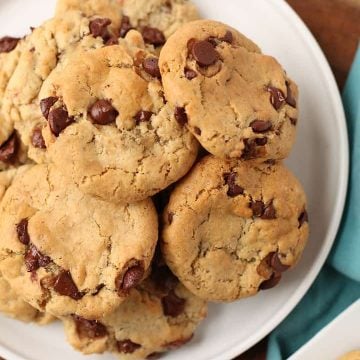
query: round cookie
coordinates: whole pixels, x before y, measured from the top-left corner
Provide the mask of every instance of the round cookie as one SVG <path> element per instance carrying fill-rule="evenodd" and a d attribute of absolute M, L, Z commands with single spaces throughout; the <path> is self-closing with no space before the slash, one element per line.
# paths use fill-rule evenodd
<path fill-rule="evenodd" d="M 99 318 L 112 311 L 127 297 L 129 290 L 141 281 L 150 265 L 157 240 L 157 215 L 151 200 L 147 200 L 133 204 L 116 205 L 85 195 L 74 185 L 65 178 L 53 166 L 36 165 L 14 181 L 7 191 L 1 203 L 0 212 L 0 270 L 4 278 L 23 299 L 41 311 L 57 316 L 75 314 L 93 319 Z"/>
<path fill-rule="evenodd" d="M 179 121 L 183 122 L 197 138 L 203 147 L 215 156 L 225 159 L 282 159 L 288 156 L 295 139 L 297 116 L 297 102 L 298 92 L 297 87 L 288 77 L 280 65 L 274 58 L 262 54 L 256 45 L 233 28 L 218 22 L 207 20 L 201 20 L 184 25 L 181 29 L 171 36 L 161 51 L 159 63 L 163 81 L 166 99 L 175 107 L 175 114 Z"/>
<path fill-rule="evenodd" d="M 307 219 L 305 194 L 299 182 L 282 164 L 258 164 L 251 161 L 236 163 L 231 163 L 209 156 L 201 160 L 190 173 L 175 189 L 171 195 L 169 203 L 164 213 L 164 228 L 162 232 L 162 248 L 165 261 L 174 273 L 189 290 L 201 298 L 213 301 L 230 301 L 256 294 L 259 289 L 265 289 L 275 286 L 281 278 L 281 273 L 298 262 L 307 241 L 309 229 Z"/>
<path fill-rule="evenodd" d="M 44 115 L 48 120 L 47 126 L 42 132 L 46 145 L 46 151 L 50 159 L 64 174 L 72 179 L 84 193 L 90 194 L 111 202 L 129 202 L 138 201 L 153 195 L 185 175 L 196 159 L 198 144 L 190 132 L 176 121 L 173 110 L 165 101 L 157 67 L 157 59 L 146 50 L 143 42 L 140 48 L 132 44 L 137 36 L 138 46 L 142 40 L 141 35 L 135 30 L 126 35 L 133 38 L 132 42 L 122 39 L 118 45 L 109 46 L 98 48 L 80 49 L 57 67 L 45 81 L 41 90 L 40 97 Z"/>
<path fill-rule="evenodd" d="M 124 32 L 125 26 L 126 23 L 129 28 L 134 27 L 140 30 L 144 36 L 145 39 L 152 43 L 154 42 L 150 40 L 155 38 L 154 34 L 163 34 L 162 41 L 161 40 L 161 36 L 158 36 L 158 43 L 152 45 L 163 45 L 166 39 L 170 37 L 176 30 L 186 23 L 199 19 L 199 15 L 197 9 L 194 4 L 187 0 L 120 0 L 123 7 L 123 14 L 126 16 L 122 23 Z M 158 32 L 150 31 L 155 28 Z"/>
<path fill-rule="evenodd" d="M 121 359 L 143 359 L 155 353 L 159 353 L 180 347 L 192 339 L 193 333 L 201 321 L 207 316 L 207 303 L 194 296 L 179 283 L 166 267 L 156 269 L 149 278 L 137 288 L 132 290 L 128 299 L 113 313 L 97 322 L 88 320 L 74 316 L 64 319 L 65 331 L 69 342 L 74 348 L 87 354 L 111 351 Z"/>

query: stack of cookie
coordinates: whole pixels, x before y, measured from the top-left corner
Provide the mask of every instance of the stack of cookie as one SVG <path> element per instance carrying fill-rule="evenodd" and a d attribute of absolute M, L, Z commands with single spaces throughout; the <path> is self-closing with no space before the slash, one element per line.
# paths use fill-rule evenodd
<path fill-rule="evenodd" d="M 56 319 L 62 319 L 69 343 L 86 354 L 110 351 L 122 358 L 143 358 L 181 346 L 190 340 L 197 326 L 206 315 L 207 301 L 233 301 L 272 287 L 278 283 L 283 272 L 296 264 L 302 254 L 308 235 L 305 193 L 298 181 L 281 162 L 289 153 L 294 142 L 297 122 L 297 88 L 274 58 L 262 54 L 256 45 L 229 26 L 209 20 L 200 20 L 195 7 L 187 0 L 59 0 L 55 16 L 21 40 L 7 37 L 0 40 L 0 285 L 0 311 L 18 319 L 44 324 Z"/>

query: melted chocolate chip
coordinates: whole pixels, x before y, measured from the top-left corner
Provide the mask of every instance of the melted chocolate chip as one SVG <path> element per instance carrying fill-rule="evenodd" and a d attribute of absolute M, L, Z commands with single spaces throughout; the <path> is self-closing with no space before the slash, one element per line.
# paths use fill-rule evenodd
<path fill-rule="evenodd" d="M 108 335 L 108 333 L 106 327 L 100 322 L 96 320 L 88 320 L 79 316 L 75 315 L 72 315 L 73 319 L 75 323 L 77 333 L 81 339 L 82 338 L 95 339 L 104 337 Z"/>
<path fill-rule="evenodd" d="M 261 290 L 265 290 L 270 289 L 274 287 L 280 282 L 281 278 L 281 273 L 273 273 L 270 279 L 264 281 L 260 284 L 259 289 Z"/>
<path fill-rule="evenodd" d="M 250 127 L 251 127 L 254 133 L 261 133 L 266 132 L 271 129 L 272 125 L 273 124 L 269 121 L 257 120 L 255 120 L 250 123 Z"/>
<path fill-rule="evenodd" d="M 117 37 L 113 36 L 111 36 L 107 41 L 106 39 L 105 45 L 110 46 L 114 45 L 118 45 L 119 43 L 119 41 Z"/>
<path fill-rule="evenodd" d="M 53 134 L 57 137 L 59 136 L 61 132 L 74 122 L 74 121 L 73 117 L 69 117 L 68 111 L 63 108 L 58 108 L 51 110 L 48 116 L 48 120 L 50 128 Z"/>
<path fill-rule="evenodd" d="M 244 144 L 244 147 L 243 152 L 241 158 L 245 160 L 246 160 L 258 157 L 257 156 L 257 147 L 256 142 L 250 139 L 245 139 L 243 140 Z"/>
<path fill-rule="evenodd" d="M 94 292 L 90 295 L 95 296 L 99 294 L 99 293 L 105 286 L 104 284 L 100 284 L 96 287 L 95 292 Z"/>
<path fill-rule="evenodd" d="M 192 45 L 191 51 L 192 55 L 198 64 L 203 67 L 212 65 L 213 64 L 219 59 L 219 53 L 215 50 L 213 45 L 208 41 L 205 40 L 201 41 L 195 41 Z"/>
<path fill-rule="evenodd" d="M 305 211 L 301 213 L 298 219 L 299 225 L 298 227 L 300 228 L 304 223 L 304 222 L 308 222 L 308 214 L 306 210 Z"/>
<path fill-rule="evenodd" d="M 40 108 L 43 115 L 46 119 L 48 119 L 49 113 L 52 106 L 58 101 L 58 97 L 47 97 L 49 98 L 42 99 L 40 102 Z"/>
<path fill-rule="evenodd" d="M 183 313 L 185 308 L 186 300 L 178 297 L 173 290 L 171 290 L 168 295 L 163 298 L 162 297 L 162 301 L 163 311 L 165 316 L 176 317 Z"/>
<path fill-rule="evenodd" d="M 68 271 L 61 271 L 60 274 L 55 277 L 55 280 L 53 288 L 59 294 L 65 296 L 67 296 L 75 300 L 80 300 L 84 295 L 83 293 L 79 292 L 79 291 L 76 285 L 73 280 L 70 272 Z"/>
<path fill-rule="evenodd" d="M 265 207 L 264 203 L 261 201 L 253 201 L 252 203 L 251 201 L 250 208 L 251 208 L 253 212 L 253 216 L 257 217 L 261 217 L 263 215 Z"/>
<path fill-rule="evenodd" d="M 289 269 L 290 266 L 282 264 L 281 260 L 280 262 L 279 254 L 277 253 L 273 253 L 270 260 L 270 265 L 274 270 L 276 272 L 280 272 L 280 273 L 285 271 Z"/>
<path fill-rule="evenodd" d="M 41 267 L 46 267 L 51 261 L 50 257 L 44 255 L 36 248 L 34 244 L 30 243 L 30 244 L 25 254 L 25 265 L 28 272 L 33 272 L 37 270 Z"/>
<path fill-rule="evenodd" d="M 28 219 L 22 219 L 16 226 L 16 230 L 18 238 L 18 239 L 22 244 L 27 245 L 30 243 L 30 238 L 28 232 Z"/>
<path fill-rule="evenodd" d="M 124 38 L 129 31 L 133 29 L 133 28 L 130 22 L 130 18 L 127 16 L 123 16 L 122 19 L 121 23 L 120 28 L 119 34 L 121 38 Z"/>
<path fill-rule="evenodd" d="M 160 79 L 161 77 L 161 75 L 158 63 L 158 59 L 154 57 L 151 57 L 144 59 L 142 64 L 145 71 L 145 72 L 154 77 Z"/>
<path fill-rule="evenodd" d="M 105 42 L 110 39 L 111 36 L 108 30 L 108 26 L 111 24 L 111 20 L 107 18 L 99 18 L 92 20 L 89 25 L 90 32 L 95 38 L 97 37 L 101 37 L 104 41 Z"/>
<path fill-rule="evenodd" d="M 0 53 L 6 53 L 10 52 L 15 49 L 17 45 L 20 40 L 19 38 L 9 37 L 8 36 L 0 38 Z"/>
<path fill-rule="evenodd" d="M 197 73 L 193 70 L 188 68 L 185 68 L 184 71 L 185 77 L 189 80 L 191 80 L 197 77 Z"/>
<path fill-rule="evenodd" d="M 286 103 L 291 106 L 295 108 L 296 108 L 296 99 L 293 97 L 290 85 L 290 83 L 286 81 L 287 92 Z"/>
<path fill-rule="evenodd" d="M 135 119 L 137 125 L 141 123 L 142 122 L 146 122 L 150 121 L 151 117 L 153 114 L 152 112 L 148 111 L 141 110 L 136 114 Z"/>
<path fill-rule="evenodd" d="M 128 291 L 136 286 L 142 281 L 145 271 L 143 265 L 142 266 L 139 262 L 135 265 L 134 265 L 127 270 L 124 275 L 120 274 L 115 280 L 115 285 L 117 289 L 119 295 L 121 296 Z"/>
<path fill-rule="evenodd" d="M 297 124 L 298 119 L 296 118 L 290 118 L 290 121 L 292 125 L 296 126 Z"/>
<path fill-rule="evenodd" d="M 151 44 L 155 46 L 161 46 L 165 44 L 166 40 L 165 36 L 164 36 L 163 32 L 156 28 L 145 26 L 142 30 L 142 35 L 145 42 L 146 43 Z"/>
<path fill-rule="evenodd" d="M 5 163 L 12 163 L 15 161 L 17 152 L 18 150 L 18 140 L 15 132 L 13 132 L 11 136 L 0 146 L 0 161 L 4 162 Z"/>
<path fill-rule="evenodd" d="M 256 138 L 255 141 L 256 145 L 261 146 L 265 146 L 267 143 L 267 139 L 268 141 L 267 137 L 262 137 L 264 138 Z"/>
<path fill-rule="evenodd" d="M 261 217 L 263 219 L 267 220 L 276 219 L 276 211 L 274 207 L 272 202 L 270 202 L 265 208 L 263 213 Z"/>
<path fill-rule="evenodd" d="M 193 334 L 186 338 L 181 338 L 175 341 L 170 342 L 165 344 L 165 347 L 173 350 L 178 348 L 186 344 L 192 340 L 193 336 Z"/>
<path fill-rule="evenodd" d="M 89 112 L 90 119 L 93 124 L 102 125 L 107 125 L 112 123 L 116 121 L 116 119 L 119 114 L 119 113 L 112 105 L 110 101 L 103 99 L 97 101 L 90 107 Z"/>
<path fill-rule="evenodd" d="M 223 37 L 219 38 L 219 40 L 226 42 L 230 44 L 233 42 L 233 36 L 232 31 L 231 33 L 228 29 Z"/>
<path fill-rule="evenodd" d="M 285 102 L 285 97 L 283 93 L 280 89 L 271 86 L 267 86 L 266 89 L 271 95 L 270 96 L 270 101 L 273 106 L 278 111 Z"/>
<path fill-rule="evenodd" d="M 230 172 L 232 173 L 225 173 L 223 177 L 225 181 L 226 185 L 228 185 L 228 188 L 227 195 L 231 197 L 235 197 L 244 193 L 244 189 L 240 186 L 236 184 L 236 178 L 237 174 L 234 172 Z"/>
<path fill-rule="evenodd" d="M 34 129 L 31 137 L 31 141 L 32 145 L 36 148 L 43 149 L 47 148 L 46 147 L 45 141 L 42 135 L 42 129 L 37 127 L 37 128 Z"/>
<path fill-rule="evenodd" d="M 201 135 L 201 129 L 197 127 L 194 127 L 194 133 L 199 136 Z"/>
<path fill-rule="evenodd" d="M 184 126 L 186 123 L 187 125 L 188 120 L 185 108 L 181 107 L 176 107 L 175 110 L 174 115 L 177 122 L 182 126 Z"/>
<path fill-rule="evenodd" d="M 141 348 L 141 345 L 133 342 L 131 340 L 127 339 L 125 340 L 119 341 L 118 340 L 116 344 L 118 352 L 121 353 L 127 354 L 131 354 L 133 353 L 140 348 Z"/>

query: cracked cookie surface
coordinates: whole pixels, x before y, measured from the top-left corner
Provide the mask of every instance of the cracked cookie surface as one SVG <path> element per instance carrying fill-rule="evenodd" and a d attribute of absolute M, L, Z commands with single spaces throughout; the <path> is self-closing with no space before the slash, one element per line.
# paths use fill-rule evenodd
<path fill-rule="evenodd" d="M 185 25 L 168 39 L 161 52 L 159 61 L 166 97 L 176 109 L 176 116 L 188 127 L 204 148 L 214 155 L 224 159 L 283 159 L 289 154 L 295 139 L 297 116 L 297 86 L 288 78 L 280 65 L 274 58 L 262 54 L 256 45 L 236 30 L 224 24 L 208 20 L 200 20 Z"/>
<path fill-rule="evenodd" d="M 201 160 L 190 173 L 176 188 L 171 195 L 169 203 L 164 213 L 164 222 L 162 250 L 166 263 L 186 287 L 195 294 L 203 299 L 217 301 L 230 301 L 256 294 L 259 289 L 265 289 L 275 286 L 281 277 L 281 273 L 296 264 L 302 253 L 308 237 L 309 228 L 307 220 L 305 193 L 296 178 L 281 164 L 257 164 L 250 161 L 233 164 L 210 156 Z"/>
<path fill-rule="evenodd" d="M 80 49 L 56 68 L 43 84 L 40 95 L 41 103 L 46 105 L 44 113 L 48 120 L 46 127 L 42 130 L 46 145 L 46 151 L 51 161 L 59 167 L 65 176 L 71 177 L 83 192 L 114 202 L 129 202 L 141 200 L 158 192 L 185 175 L 196 159 L 198 144 L 196 140 L 188 130 L 176 121 L 173 109 L 165 102 L 157 65 L 157 58 L 147 52 L 141 36 L 138 32 L 133 30 L 126 35 L 133 40 L 121 39 L 118 45 L 98 48 Z M 135 37 L 140 47 L 133 45 Z"/>
<path fill-rule="evenodd" d="M 0 212 L 0 270 L 4 278 L 23 299 L 41 311 L 57 316 L 75 314 L 93 319 L 99 318 L 112 311 L 127 297 L 129 290 L 141 281 L 150 265 L 157 239 L 157 215 L 151 200 L 142 201 L 134 204 L 118 205 L 110 203 L 85 195 L 54 168 L 43 165 L 36 165 L 16 179 L 7 190 L 1 203 Z"/>
<path fill-rule="evenodd" d="M 152 354 L 159 353 L 180 347 L 190 341 L 197 326 L 207 316 L 207 303 L 193 295 L 183 286 L 178 281 L 165 266 L 155 270 L 147 280 L 131 292 L 128 299 L 120 305 L 118 309 L 113 313 L 96 322 L 77 317 L 70 317 L 63 319 L 66 333 L 69 342 L 74 348 L 87 354 L 110 351 L 122 359 L 143 359 Z"/>

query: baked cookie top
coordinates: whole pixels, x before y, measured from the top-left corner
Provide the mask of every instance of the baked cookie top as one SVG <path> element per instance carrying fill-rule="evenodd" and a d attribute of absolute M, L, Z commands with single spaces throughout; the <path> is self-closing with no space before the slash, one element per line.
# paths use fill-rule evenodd
<path fill-rule="evenodd" d="M 196 159 L 198 143 L 189 131 L 176 121 L 173 110 L 165 101 L 156 57 L 147 51 L 140 33 L 133 30 L 126 35 L 126 39 L 120 39 L 119 44 L 97 48 L 81 48 L 63 60 L 44 82 L 40 94 L 40 105 L 48 122 L 42 133 L 50 160 L 54 163 L 86 193 L 114 202 L 129 202 L 141 200 L 153 195 L 185 175 Z"/>
<path fill-rule="evenodd" d="M 305 193 L 296 178 L 281 164 L 258 164 L 250 161 L 237 163 L 231 163 L 209 156 L 200 161 L 189 174 L 175 189 L 171 195 L 169 203 L 164 213 L 164 228 L 162 232 L 162 248 L 165 261 L 174 273 L 189 290 L 203 299 L 217 301 L 231 301 L 257 293 L 259 289 L 269 288 L 277 284 L 281 277 L 281 273 L 296 264 L 302 253 L 308 237 L 309 228 L 307 220 Z"/>
<path fill-rule="evenodd" d="M 6 192 L 0 207 L 0 270 L 5 279 L 22 298 L 36 308 L 56 316 L 75 314 L 92 319 L 100 318 L 113 310 L 127 297 L 129 290 L 141 281 L 150 265 L 157 240 L 157 215 L 151 200 L 147 200 L 133 204 L 119 205 L 108 203 L 86 195 L 64 177 L 53 166 L 36 165 L 16 179 Z"/>
<path fill-rule="evenodd" d="M 219 22 L 207 20 L 200 20 L 184 25 L 181 29 L 171 36 L 161 51 L 159 63 L 163 81 L 166 99 L 175 107 L 175 115 L 197 138 L 203 147 L 215 156 L 225 159 L 282 159 L 288 156 L 294 142 L 296 129 L 298 91 L 296 86 L 288 77 L 278 62 L 272 57 L 263 55 L 256 45 L 236 30 Z"/>
<path fill-rule="evenodd" d="M 177 348 L 191 340 L 194 332 L 197 327 L 207 314 L 207 303 L 194 296 L 179 283 L 166 267 L 162 267 L 155 270 L 145 282 L 132 291 L 128 299 L 120 305 L 118 309 L 113 313 L 96 322 L 75 316 L 64 319 L 65 331 L 69 342 L 77 349 L 87 354 L 111 351 L 122 359 L 143 359 L 152 354 L 166 351 Z"/>

